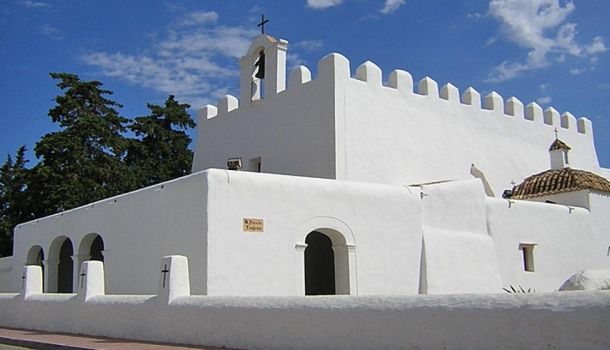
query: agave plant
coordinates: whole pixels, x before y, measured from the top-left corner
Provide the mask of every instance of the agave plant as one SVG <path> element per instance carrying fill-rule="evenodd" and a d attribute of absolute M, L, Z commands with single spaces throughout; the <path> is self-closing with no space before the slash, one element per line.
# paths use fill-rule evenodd
<path fill-rule="evenodd" d="M 513 285 L 509 285 L 509 288 L 502 288 L 505 292 L 510 293 L 534 293 L 536 292 L 535 289 L 528 288 L 526 291 L 522 286 L 518 285 L 516 289 Z"/>

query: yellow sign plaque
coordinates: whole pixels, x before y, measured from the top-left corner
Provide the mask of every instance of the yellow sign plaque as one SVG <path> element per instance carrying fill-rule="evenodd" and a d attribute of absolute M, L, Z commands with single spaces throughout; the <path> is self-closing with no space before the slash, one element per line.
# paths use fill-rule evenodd
<path fill-rule="evenodd" d="M 249 218 L 243 218 L 243 231 L 246 232 L 264 232 L 264 223 L 263 219 Z"/>

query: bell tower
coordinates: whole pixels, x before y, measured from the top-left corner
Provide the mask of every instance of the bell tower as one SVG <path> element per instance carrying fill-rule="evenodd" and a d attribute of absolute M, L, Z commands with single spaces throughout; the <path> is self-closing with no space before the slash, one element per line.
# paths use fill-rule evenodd
<path fill-rule="evenodd" d="M 276 39 L 268 35 L 261 34 L 252 42 L 245 56 L 240 59 L 240 103 L 243 106 L 248 105 L 255 101 L 270 97 L 284 90 L 286 83 L 286 54 L 288 42 L 282 39 Z"/>

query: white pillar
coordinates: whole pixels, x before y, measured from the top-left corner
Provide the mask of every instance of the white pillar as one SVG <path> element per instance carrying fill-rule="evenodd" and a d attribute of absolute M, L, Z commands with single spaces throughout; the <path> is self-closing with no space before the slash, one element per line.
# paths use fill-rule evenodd
<path fill-rule="evenodd" d="M 339 295 L 357 295 L 356 263 L 355 262 L 355 246 L 342 244 L 343 245 L 336 245 L 332 247 L 334 255 L 335 275 L 335 293 Z"/>
<path fill-rule="evenodd" d="M 75 288 L 79 296 L 85 301 L 92 297 L 106 294 L 105 293 L 104 274 L 104 264 L 100 261 L 85 261 L 81 266 L 78 283 Z"/>
<path fill-rule="evenodd" d="M 295 285 L 296 289 L 295 295 L 305 295 L 305 260 L 304 262 L 305 257 L 304 253 L 308 245 L 305 243 L 298 243 L 295 245 L 296 253 L 296 260 L 295 264 L 296 272 L 295 270 L 296 281 Z"/>
<path fill-rule="evenodd" d="M 159 279 L 159 294 L 158 292 L 159 301 L 164 304 L 170 304 L 175 299 L 182 296 L 190 296 L 190 285 L 188 264 L 188 260 L 186 256 L 176 255 L 162 257 Z"/>
<path fill-rule="evenodd" d="M 42 267 L 35 265 L 25 265 L 23 270 L 20 293 L 23 299 L 25 299 L 31 295 L 38 294 L 42 294 Z"/>

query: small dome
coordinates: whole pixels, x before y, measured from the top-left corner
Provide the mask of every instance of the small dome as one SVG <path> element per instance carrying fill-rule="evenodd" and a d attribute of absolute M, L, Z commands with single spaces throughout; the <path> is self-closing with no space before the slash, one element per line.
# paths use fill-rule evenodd
<path fill-rule="evenodd" d="M 604 192 L 610 192 L 610 181 L 596 174 L 586 171 L 568 168 L 552 169 L 533 175 L 527 178 L 520 184 L 513 188 L 512 199 L 526 199 L 543 196 L 567 192 L 577 191 L 586 189 Z"/>

